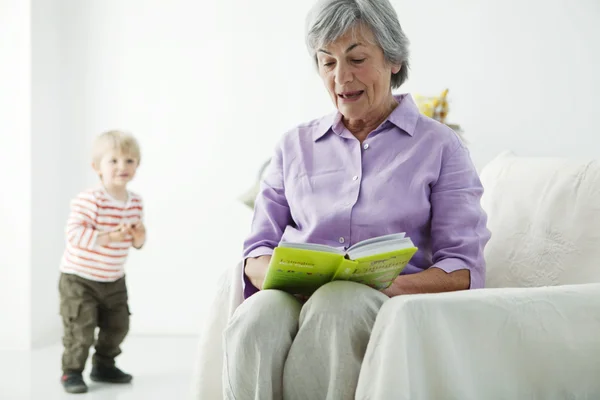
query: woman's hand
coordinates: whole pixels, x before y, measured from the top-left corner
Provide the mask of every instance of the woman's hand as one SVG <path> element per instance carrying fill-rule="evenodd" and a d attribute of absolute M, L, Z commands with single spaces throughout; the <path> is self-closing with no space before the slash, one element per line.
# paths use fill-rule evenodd
<path fill-rule="evenodd" d="M 409 294 L 436 293 L 463 290 L 469 289 L 470 283 L 470 271 L 466 269 L 459 270 L 447 273 L 441 269 L 433 267 L 418 273 L 407 275 L 400 275 L 394 280 L 391 286 L 381 292 L 390 297 Z"/>
<path fill-rule="evenodd" d="M 250 281 L 257 289 L 262 290 L 262 288 L 268 267 L 271 259 L 271 255 L 265 255 L 254 258 L 247 258 L 245 265 L 245 272 Z"/>

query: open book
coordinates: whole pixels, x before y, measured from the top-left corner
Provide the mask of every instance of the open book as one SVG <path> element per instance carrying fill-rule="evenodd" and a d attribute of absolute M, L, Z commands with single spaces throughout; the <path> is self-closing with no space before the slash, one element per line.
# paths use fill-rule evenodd
<path fill-rule="evenodd" d="M 274 250 L 263 285 L 263 289 L 279 289 L 294 294 L 310 295 L 321 286 L 331 281 L 338 280 L 347 280 L 364 284 L 379 290 L 389 287 L 417 251 L 411 240 L 403 233 L 372 238 L 355 244 L 346 250 L 324 245 L 305 243 L 282 242 Z"/>

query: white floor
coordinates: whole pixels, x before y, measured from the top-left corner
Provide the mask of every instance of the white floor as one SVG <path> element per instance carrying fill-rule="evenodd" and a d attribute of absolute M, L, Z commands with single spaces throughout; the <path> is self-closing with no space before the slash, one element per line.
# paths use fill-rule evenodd
<path fill-rule="evenodd" d="M 64 392 L 60 383 L 60 363 L 62 348 L 58 345 L 29 352 L 0 352 L 0 400 L 61 400 L 65 399 L 98 400 L 182 400 L 190 398 L 191 376 L 193 370 L 197 341 L 195 337 L 171 337 L 167 338 L 145 337 L 129 337 L 123 345 L 123 354 L 117 358 L 117 365 L 125 371 L 134 375 L 133 383 L 126 385 L 111 385 L 94 383 L 89 380 L 89 361 L 83 374 L 89 389 L 87 394 L 68 394 Z"/>

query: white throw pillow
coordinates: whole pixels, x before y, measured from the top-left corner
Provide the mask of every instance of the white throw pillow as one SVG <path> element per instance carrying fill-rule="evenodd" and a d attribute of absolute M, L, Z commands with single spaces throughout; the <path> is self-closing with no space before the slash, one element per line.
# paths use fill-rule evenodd
<path fill-rule="evenodd" d="M 486 248 L 487 275 L 486 287 L 523 287 L 600 282 L 600 163 L 596 161 L 582 161 L 558 158 L 520 157 L 506 151 L 489 163 L 481 172 L 481 179 L 485 189 L 481 204 L 488 214 L 488 227 L 493 234 Z"/>

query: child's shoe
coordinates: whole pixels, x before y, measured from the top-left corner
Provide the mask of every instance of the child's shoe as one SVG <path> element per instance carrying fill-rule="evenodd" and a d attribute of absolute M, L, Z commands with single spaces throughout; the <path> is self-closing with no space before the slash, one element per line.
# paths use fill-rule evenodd
<path fill-rule="evenodd" d="M 132 375 L 125 373 L 115 366 L 109 367 L 105 367 L 97 365 L 93 367 L 90 376 L 91 380 L 98 382 L 113 383 L 129 383 L 133 379 Z"/>
<path fill-rule="evenodd" d="M 87 392 L 88 388 L 84 381 L 81 373 L 64 373 L 61 378 L 61 382 L 63 386 L 65 391 L 69 393 L 83 393 Z"/>

